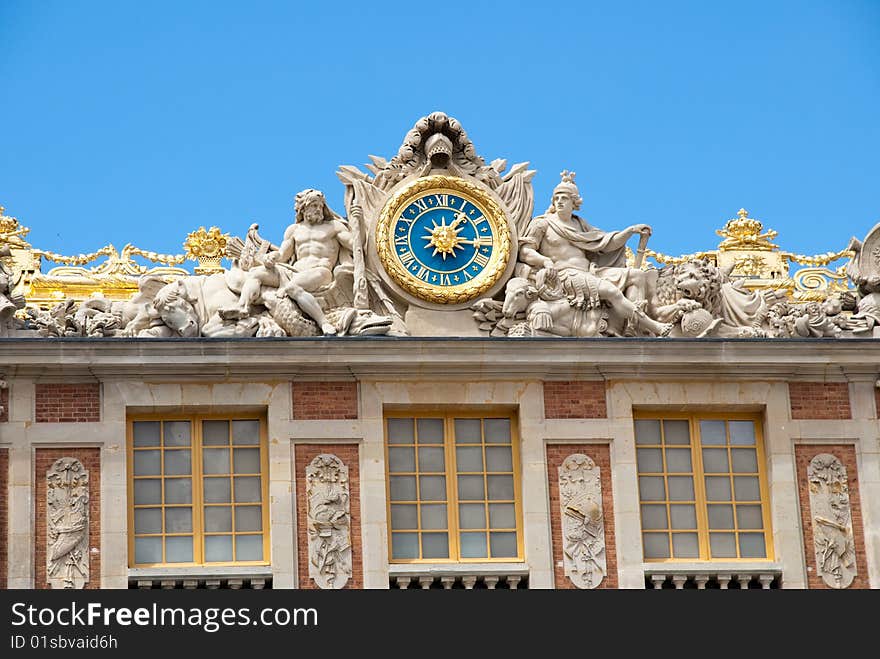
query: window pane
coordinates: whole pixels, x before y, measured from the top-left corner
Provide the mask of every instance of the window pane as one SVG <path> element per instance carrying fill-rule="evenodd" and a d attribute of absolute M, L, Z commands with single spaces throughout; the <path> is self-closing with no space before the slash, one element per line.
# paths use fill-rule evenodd
<path fill-rule="evenodd" d="M 190 446 L 191 442 L 190 421 L 166 421 L 164 424 L 164 446 Z"/>
<path fill-rule="evenodd" d="M 690 443 L 689 430 L 689 423 L 685 420 L 663 420 L 664 440 L 666 445 L 686 445 Z"/>
<path fill-rule="evenodd" d="M 188 563 L 193 561 L 193 539 L 190 535 L 183 537 L 169 537 L 165 538 L 166 563 Z"/>
<path fill-rule="evenodd" d="M 418 443 L 422 444 L 426 443 L 433 444 L 442 444 L 444 440 L 444 426 L 443 419 L 417 419 L 417 435 Z"/>
<path fill-rule="evenodd" d="M 192 487 L 190 478 L 169 478 L 164 480 L 165 492 L 165 504 L 192 503 Z"/>
<path fill-rule="evenodd" d="M 238 420 L 232 421 L 232 443 L 235 445 L 258 445 L 260 441 L 260 422 L 255 419 L 250 420 Z"/>
<path fill-rule="evenodd" d="M 755 429 L 754 422 L 741 420 L 733 420 L 728 422 L 730 435 L 730 443 L 733 445 L 755 445 Z"/>
<path fill-rule="evenodd" d="M 431 558 L 449 558 L 448 537 L 448 533 L 424 533 L 422 536 L 422 557 L 426 559 Z"/>
<path fill-rule="evenodd" d="M 204 508 L 204 515 L 205 531 L 210 532 L 232 532 L 232 522 L 231 507 L 227 506 L 208 506 Z"/>
<path fill-rule="evenodd" d="M 419 476 L 420 499 L 424 501 L 444 501 L 446 498 L 446 481 L 445 476 Z"/>
<path fill-rule="evenodd" d="M 204 479 L 203 484 L 204 499 L 206 503 L 227 503 L 232 502 L 230 480 L 228 477 L 213 477 Z"/>
<path fill-rule="evenodd" d="M 707 505 L 709 529 L 734 529 L 733 514 L 733 507 L 730 505 Z"/>
<path fill-rule="evenodd" d="M 234 480 L 234 492 L 235 502 L 239 503 L 252 502 L 260 502 L 261 498 L 260 477 L 236 477 Z"/>
<path fill-rule="evenodd" d="M 641 448 L 637 449 L 638 471 L 641 473 L 663 473 L 662 456 L 661 448 Z"/>
<path fill-rule="evenodd" d="M 734 473 L 756 473 L 758 470 L 757 458 L 755 449 L 738 449 L 731 449 L 733 468 Z"/>
<path fill-rule="evenodd" d="M 253 473 L 257 474 L 261 472 L 260 457 L 260 448 L 244 448 L 242 449 L 234 449 L 233 454 L 233 462 L 234 470 L 235 474 Z"/>
<path fill-rule="evenodd" d="M 190 507 L 174 507 L 165 509 L 165 533 L 192 533 L 192 513 Z"/>
<path fill-rule="evenodd" d="M 750 476 L 734 476 L 734 484 L 736 499 L 740 501 L 756 501 L 760 500 L 760 494 L 759 481 L 758 477 Z"/>
<path fill-rule="evenodd" d="M 702 449 L 704 471 L 708 473 L 728 473 L 729 469 L 727 449 Z"/>
<path fill-rule="evenodd" d="M 134 451 L 134 476 L 151 475 L 161 475 L 161 452 L 158 450 L 148 450 L 144 451 Z"/>
<path fill-rule="evenodd" d="M 710 533 L 710 549 L 712 558 L 736 558 L 735 534 L 731 533 Z"/>
<path fill-rule="evenodd" d="M 669 491 L 669 499 L 672 501 L 693 501 L 695 497 L 694 492 L 693 478 L 690 476 L 668 476 L 667 480 Z"/>
<path fill-rule="evenodd" d="M 512 451 L 511 447 L 490 447 L 486 447 L 486 453 L 487 471 L 494 472 L 513 472 L 512 455 Z"/>
<path fill-rule="evenodd" d="M 485 500 L 484 481 L 483 476 L 477 476 L 469 475 L 467 476 L 458 476 L 458 495 L 460 500 Z"/>
<path fill-rule="evenodd" d="M 392 473 L 403 472 L 415 472 L 415 451 L 413 447 L 401 448 L 389 448 L 389 468 Z"/>
<path fill-rule="evenodd" d="M 418 529 L 418 513 L 416 504 L 392 504 L 391 509 L 391 525 L 393 530 L 410 529 Z"/>
<path fill-rule="evenodd" d="M 421 505 L 421 529 L 444 530 L 448 529 L 447 514 L 447 508 L 446 504 Z"/>
<path fill-rule="evenodd" d="M 498 529 L 512 528 L 516 528 L 515 515 L 515 505 L 512 503 L 506 503 L 496 504 L 489 504 L 489 517 L 490 527 Z"/>
<path fill-rule="evenodd" d="M 654 477 L 639 476 L 639 481 L 640 499 L 644 501 L 660 501 L 665 500 L 665 493 L 664 480 L 662 476 Z"/>
<path fill-rule="evenodd" d="M 462 472 L 483 472 L 483 449 L 479 446 L 474 447 L 456 447 L 456 457 L 457 471 Z"/>
<path fill-rule="evenodd" d="M 414 533 L 392 533 L 392 559 L 415 559 L 419 558 L 418 536 Z"/>
<path fill-rule="evenodd" d="M 670 558 L 669 547 L 669 541 L 667 533 L 643 533 L 643 542 L 645 558 L 649 559 Z"/>
<path fill-rule="evenodd" d="M 229 445 L 229 421 L 203 421 L 202 428 L 202 441 L 203 445 L 215 446 L 220 445 Z"/>
<path fill-rule="evenodd" d="M 487 551 L 486 534 L 483 532 L 464 532 L 460 534 L 460 552 L 462 558 L 483 558 L 487 557 Z"/>
<path fill-rule="evenodd" d="M 691 453 L 691 449 L 666 449 L 666 453 L 667 471 L 673 473 L 688 473 L 692 471 Z"/>
<path fill-rule="evenodd" d="M 232 536 L 228 535 L 220 536 L 205 536 L 205 562 L 228 562 L 232 561 Z"/>
<path fill-rule="evenodd" d="M 135 509 L 134 514 L 134 532 L 137 534 L 162 533 L 162 516 L 160 508 L 145 508 L 143 509 Z"/>
<path fill-rule="evenodd" d="M 139 421 L 133 423 L 133 447 L 159 446 L 160 442 L 160 423 L 157 421 Z"/>
<path fill-rule="evenodd" d="M 741 558 L 766 558 L 766 549 L 764 535 L 763 533 L 741 533 L 739 536 Z"/>
<path fill-rule="evenodd" d="M 485 442 L 491 444 L 511 444 L 511 436 L 510 419 L 504 418 L 489 418 L 484 420 Z"/>
<path fill-rule="evenodd" d="M 695 505 L 691 504 L 675 504 L 670 506 L 670 514 L 673 529 L 696 529 L 697 525 L 695 509 Z"/>
<path fill-rule="evenodd" d="M 659 445 L 661 443 L 660 424 L 659 420 L 638 419 L 634 421 L 635 429 L 635 436 L 637 444 Z"/>
<path fill-rule="evenodd" d="M 191 449 L 166 449 L 164 452 L 164 473 L 168 475 L 187 475 L 191 474 Z"/>
<path fill-rule="evenodd" d="M 668 529 L 666 505 L 662 504 L 660 505 L 641 505 L 641 512 L 642 528 L 650 530 L 657 529 Z"/>
<path fill-rule="evenodd" d="M 479 504 L 459 504 L 459 524 L 461 529 L 482 529 L 486 528 L 486 518 L 485 505 L 481 503 Z"/>
<path fill-rule="evenodd" d="M 718 420 L 702 420 L 700 423 L 700 439 L 702 444 L 707 445 L 722 445 L 726 444 L 725 422 Z"/>
<path fill-rule="evenodd" d="M 414 444 L 414 420 L 411 418 L 389 418 L 387 421 L 388 444 Z"/>
<path fill-rule="evenodd" d="M 699 552 L 698 537 L 696 533 L 675 533 L 672 536 L 673 552 L 674 558 L 699 558 Z"/>
<path fill-rule="evenodd" d="M 235 506 L 235 532 L 241 532 L 262 531 L 262 510 L 260 506 Z"/>
<path fill-rule="evenodd" d="M 763 523 L 762 514 L 760 505 L 739 505 L 736 507 L 737 521 L 737 525 L 740 530 L 745 529 L 763 529 Z"/>
<path fill-rule="evenodd" d="M 203 473 L 208 474 L 227 474 L 231 473 L 230 456 L 230 449 L 226 448 L 220 449 L 213 449 L 205 448 L 203 451 Z"/>
<path fill-rule="evenodd" d="M 455 431 L 455 439 L 456 443 L 481 443 L 481 423 L 479 419 L 455 419 L 454 423 Z"/>
<path fill-rule="evenodd" d="M 156 537 L 154 538 L 135 538 L 135 561 L 137 564 L 158 563 L 162 562 L 162 537 Z"/>
<path fill-rule="evenodd" d="M 419 463 L 419 472 L 442 472 L 445 470 L 444 449 L 440 447 L 421 447 L 418 449 Z"/>
<path fill-rule="evenodd" d="M 487 475 L 488 487 L 488 498 L 491 500 L 510 500 L 514 499 L 514 480 L 512 475 Z"/>
<path fill-rule="evenodd" d="M 731 493 L 729 477 L 726 476 L 722 477 L 705 477 L 706 489 L 706 496 L 709 501 L 731 501 Z"/>
<path fill-rule="evenodd" d="M 517 540 L 515 532 L 490 532 L 490 538 L 491 558 L 513 558 L 517 556 Z"/>
<path fill-rule="evenodd" d="M 158 479 L 139 479 L 134 481 L 134 504 L 161 504 L 161 481 Z"/>
<path fill-rule="evenodd" d="M 263 539 L 261 535 L 245 535 L 243 536 L 236 536 L 235 541 L 236 557 L 236 561 L 254 561 L 263 560 Z"/>
<path fill-rule="evenodd" d="M 413 476 L 391 476 L 389 479 L 391 501 L 413 501 L 417 500 L 416 487 L 416 478 Z"/>

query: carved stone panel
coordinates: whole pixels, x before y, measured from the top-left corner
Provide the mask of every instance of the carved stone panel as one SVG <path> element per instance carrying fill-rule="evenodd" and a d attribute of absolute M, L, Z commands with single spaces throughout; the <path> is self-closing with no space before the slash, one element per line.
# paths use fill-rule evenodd
<path fill-rule="evenodd" d="M 848 588 L 857 574 L 856 559 L 847 474 L 844 465 L 834 456 L 827 453 L 816 455 L 811 461 L 807 471 L 810 493 L 810 505 L 817 570 L 823 581 L 832 588 Z"/>
<path fill-rule="evenodd" d="M 568 457 L 558 469 L 561 515 L 563 558 L 565 574 L 577 588 L 587 589 L 597 588 L 606 574 L 605 541 L 600 471 L 591 458 L 582 454 L 573 454 Z"/>
<path fill-rule="evenodd" d="M 89 580 L 89 560 L 88 549 L 89 527 L 89 474 L 80 461 L 74 458 L 65 457 L 56 460 L 46 474 L 47 490 L 47 552 L 47 580 L 52 587 L 58 589 L 81 589 Z"/>
<path fill-rule="evenodd" d="M 331 454 L 319 454 L 306 469 L 308 509 L 307 520 L 309 563 L 309 575 L 321 589 L 342 589 L 352 575 L 352 557 L 350 499 L 348 469 L 339 458 Z"/>

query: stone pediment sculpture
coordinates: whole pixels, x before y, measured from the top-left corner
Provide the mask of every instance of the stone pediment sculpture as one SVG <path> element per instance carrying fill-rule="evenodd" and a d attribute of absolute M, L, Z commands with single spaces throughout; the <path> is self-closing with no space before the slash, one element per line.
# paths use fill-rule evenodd
<path fill-rule="evenodd" d="M 564 573 L 576 587 L 583 589 L 597 588 L 606 574 L 605 542 L 601 482 L 599 468 L 588 455 L 574 454 L 567 457 L 558 470 L 561 516 L 563 559 Z"/>
<path fill-rule="evenodd" d="M 849 487 L 846 469 L 839 459 L 829 454 L 819 454 L 812 459 L 807 469 L 810 497 L 810 514 L 812 522 L 813 540 L 817 570 L 824 583 L 833 588 L 840 589 L 849 587 L 857 574 L 855 548 L 849 494 Z"/>
<path fill-rule="evenodd" d="M 319 454 L 306 468 L 306 494 L 308 502 L 307 520 L 309 563 L 309 575 L 321 589 L 342 589 L 352 575 L 352 558 L 350 496 L 347 466 L 333 454 Z"/>
<path fill-rule="evenodd" d="M 46 504 L 47 542 L 46 557 L 47 579 L 53 588 L 64 589 L 81 589 L 89 580 L 89 474 L 80 461 L 73 458 L 59 458 L 46 473 L 47 497 Z"/>
<path fill-rule="evenodd" d="M 158 254 L 127 245 L 120 253 L 110 245 L 94 253 L 69 257 L 34 249 L 22 239 L 28 230 L 0 212 L 0 336 L 33 332 L 43 336 L 125 337 L 132 338 L 405 336 L 727 338 L 859 338 L 880 336 L 880 224 L 862 241 L 853 239 L 847 249 L 809 257 L 784 251 L 771 241 L 778 235 L 742 209 L 718 231 L 723 240 L 717 249 L 672 258 L 649 249 L 650 225 L 640 223 L 605 231 L 577 213 L 583 204 L 574 172 L 563 171 L 545 212 L 534 215 L 533 171 L 525 161 L 509 167 L 502 157 L 487 163 L 459 121 L 439 111 L 418 119 L 392 157 L 371 156 L 365 170 L 345 164 L 336 173 L 344 188 L 344 215 L 332 210 L 322 190 L 304 189 L 294 197 L 292 223 L 271 243 L 253 222 L 242 238 L 202 228 L 186 237 L 186 255 Z M 41 275 L 41 258 L 67 264 Z M 193 275 L 178 267 L 187 257 L 200 260 Z M 81 266 L 102 254 L 109 259 L 88 271 Z M 133 262 L 136 255 L 163 265 L 149 268 Z M 833 271 L 824 266 L 848 256 L 850 263 Z M 789 275 L 790 263 L 807 266 Z M 219 265 L 225 256 L 232 264 L 225 269 Z"/>

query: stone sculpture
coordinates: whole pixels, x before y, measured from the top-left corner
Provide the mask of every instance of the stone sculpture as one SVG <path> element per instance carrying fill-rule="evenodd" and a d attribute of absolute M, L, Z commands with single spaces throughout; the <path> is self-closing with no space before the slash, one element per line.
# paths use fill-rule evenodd
<path fill-rule="evenodd" d="M 46 559 L 47 579 L 53 588 L 80 589 L 89 581 L 89 473 L 77 459 L 66 457 L 56 460 L 46 474 L 47 494 L 47 542 Z"/>
<path fill-rule="evenodd" d="M 582 589 L 596 588 L 602 581 L 606 573 L 605 541 L 601 486 L 599 467 L 587 455 L 574 454 L 567 457 L 558 470 L 561 515 L 563 558 L 564 572 L 574 585 Z"/>
<path fill-rule="evenodd" d="M 841 589 L 850 586 L 857 573 L 847 474 L 846 469 L 839 459 L 829 454 L 819 454 L 812 459 L 807 471 L 810 494 L 810 513 L 812 521 L 813 539 L 817 570 L 823 581 L 832 588 Z"/>
<path fill-rule="evenodd" d="M 15 282 L 12 269 L 3 262 L 3 257 L 11 257 L 11 249 L 5 245 L 0 245 L 0 337 L 7 336 L 12 328 L 17 326 L 14 313 L 25 306 L 25 301 L 23 297 L 12 293 Z"/>
<path fill-rule="evenodd" d="M 352 574 L 351 518 L 350 511 L 348 469 L 339 458 L 331 454 L 320 454 L 312 460 L 306 471 L 308 509 L 307 518 L 309 563 L 309 575 L 321 589 L 340 589 L 345 586 Z"/>

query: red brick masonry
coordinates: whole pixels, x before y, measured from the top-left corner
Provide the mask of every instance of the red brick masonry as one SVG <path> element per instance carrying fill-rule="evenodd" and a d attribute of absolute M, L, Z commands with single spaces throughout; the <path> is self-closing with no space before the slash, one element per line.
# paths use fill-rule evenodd
<path fill-rule="evenodd" d="M 95 422 L 100 421 L 100 385 L 96 383 L 78 383 L 76 384 L 37 384 L 35 388 L 35 422 L 53 423 L 58 422 Z"/>
<path fill-rule="evenodd" d="M 543 385 L 544 391 L 544 406 L 545 418 L 550 419 L 585 418 L 607 418 L 605 382 L 601 381 L 544 381 Z"/>
<path fill-rule="evenodd" d="M 567 457 L 576 453 L 584 454 L 591 458 L 599 468 L 602 491 L 602 500 L 606 549 L 606 576 L 597 588 L 602 589 L 618 589 L 615 535 L 615 524 L 613 508 L 613 497 L 611 483 L 610 448 L 608 444 L 552 444 L 546 446 L 550 505 L 550 510 L 555 588 L 560 589 L 575 589 L 576 587 L 564 573 L 558 469 Z"/>
<path fill-rule="evenodd" d="M 808 589 L 830 589 L 817 573 L 815 551 L 813 543 L 813 529 L 810 508 L 810 497 L 807 473 L 810 462 L 817 454 L 824 453 L 833 455 L 839 459 L 846 469 L 848 479 L 852 524 L 855 547 L 857 574 L 849 588 L 869 588 L 865 543 L 859 491 L 857 464 L 854 445 L 829 445 L 797 444 L 795 448 L 795 455 L 799 497 L 807 571 Z"/>
<path fill-rule="evenodd" d="M 789 382 L 789 390 L 792 419 L 821 419 L 840 420 L 852 418 L 849 397 L 849 388 L 847 383 L 795 382 Z"/>
<path fill-rule="evenodd" d="M 35 545 L 34 549 L 35 571 L 35 589 L 47 589 L 51 587 L 46 580 L 47 531 L 46 512 L 46 473 L 56 460 L 63 457 L 70 457 L 78 459 L 89 474 L 90 517 L 89 552 L 90 577 L 85 589 L 99 589 L 101 584 L 100 564 L 101 478 L 100 448 L 75 448 L 60 448 L 36 449 L 34 481 L 35 515 Z"/>
<path fill-rule="evenodd" d="M 358 392 L 357 383 L 352 381 L 306 382 L 292 383 L 293 418 L 305 420 L 358 419 Z"/>
<path fill-rule="evenodd" d="M 9 507 L 9 450 L 3 447 L 0 451 L 0 589 L 6 589 L 8 586 L 8 548 L 7 550 Z"/>
<path fill-rule="evenodd" d="M 361 543 L 361 514 L 359 494 L 359 447 L 354 444 L 296 444 L 294 457 L 295 463 L 297 530 L 297 544 L 298 578 L 299 588 L 308 589 L 318 589 L 317 584 L 309 576 L 308 563 L 309 559 L 308 548 L 307 521 L 308 502 L 306 491 L 306 468 L 317 455 L 324 453 L 336 455 L 348 468 L 351 521 L 352 561 L 352 574 L 344 588 L 349 589 L 363 589 L 363 567 Z"/>

